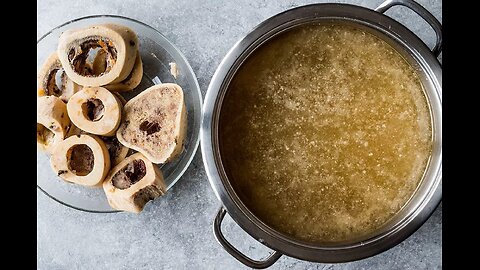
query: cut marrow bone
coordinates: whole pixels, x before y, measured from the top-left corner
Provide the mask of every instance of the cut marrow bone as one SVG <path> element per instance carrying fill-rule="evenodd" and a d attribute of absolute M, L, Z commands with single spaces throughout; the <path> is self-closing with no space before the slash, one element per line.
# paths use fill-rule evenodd
<path fill-rule="evenodd" d="M 59 43 L 57 50 L 58 56 L 69 78 L 80 85 L 94 87 L 120 82 L 126 79 L 133 69 L 138 49 L 138 38 L 134 32 L 128 27 L 112 24 L 103 24 L 75 30 L 67 30 L 60 36 Z M 96 54 L 101 53 L 105 54 L 106 63 L 105 70 L 95 71 L 88 62 L 91 50 L 98 50 Z"/>
<path fill-rule="evenodd" d="M 53 52 L 47 59 L 42 66 L 37 76 L 37 96 L 54 96 L 58 97 L 66 103 L 72 95 L 81 89 L 81 86 L 72 81 L 65 73 L 61 63 L 56 52 Z"/>
<path fill-rule="evenodd" d="M 37 98 L 37 146 L 42 150 L 51 153 L 55 145 L 62 141 L 66 136 L 70 126 L 70 121 L 65 103 L 59 98 L 55 96 L 45 96 Z"/>
<path fill-rule="evenodd" d="M 183 149 L 183 144 L 185 136 L 187 123 L 186 111 L 183 93 L 181 87 L 175 84 L 159 84 L 151 87 L 142 92 L 128 102 L 124 107 L 124 119 L 117 132 L 117 138 L 122 144 L 143 154 L 153 163 L 164 163 L 173 159 L 179 155 Z"/>
<path fill-rule="evenodd" d="M 110 136 L 114 135 L 120 123 L 122 111 L 122 107 L 121 100 L 116 96 L 106 89 L 102 87 L 96 87 L 92 88 L 86 87 L 72 96 L 67 104 L 67 109 L 71 120 L 77 127 L 86 132 L 97 135 Z"/>
<path fill-rule="evenodd" d="M 110 166 L 110 159 L 108 151 L 103 141 L 94 135 L 89 135 L 83 134 L 81 135 L 71 136 L 56 145 L 50 159 L 52 169 L 57 175 L 66 181 L 87 186 L 96 186 L 102 183 L 108 173 Z"/>
<path fill-rule="evenodd" d="M 140 152 L 130 156 L 117 165 L 112 169 L 103 183 L 103 187 L 109 203 L 112 208 L 125 211 L 137 213 L 142 211 L 146 203 L 162 195 L 167 191 L 161 171 L 144 156 Z"/>

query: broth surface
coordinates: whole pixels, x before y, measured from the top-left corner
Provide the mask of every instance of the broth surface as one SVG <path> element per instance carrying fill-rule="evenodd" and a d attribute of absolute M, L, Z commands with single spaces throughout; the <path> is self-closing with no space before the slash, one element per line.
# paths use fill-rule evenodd
<path fill-rule="evenodd" d="M 390 45 L 365 31 L 344 25 L 311 24 L 290 30 L 269 41 L 254 52 L 240 68 L 231 83 L 222 107 L 219 130 L 219 137 L 222 161 L 233 188 L 248 208 L 259 218 L 274 229 L 300 240 L 312 242 L 333 242 L 356 239 L 379 228 L 401 209 L 413 194 L 421 179 L 428 163 L 432 146 L 431 118 L 422 85 L 414 69 Z"/>

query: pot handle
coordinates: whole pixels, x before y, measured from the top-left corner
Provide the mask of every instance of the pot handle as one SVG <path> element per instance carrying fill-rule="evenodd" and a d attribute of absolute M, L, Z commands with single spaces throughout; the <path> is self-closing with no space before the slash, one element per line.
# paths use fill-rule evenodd
<path fill-rule="evenodd" d="M 275 263 L 282 255 L 282 253 L 275 251 L 269 256 L 265 259 L 261 261 L 254 260 L 248 257 L 239 251 L 228 242 L 221 231 L 221 224 L 224 218 L 226 213 L 226 209 L 222 206 L 219 210 L 214 221 L 213 228 L 215 237 L 217 240 L 229 254 L 236 258 L 240 262 L 249 267 L 257 269 L 263 269 L 269 267 Z"/>
<path fill-rule="evenodd" d="M 420 16 L 432 27 L 435 32 L 436 36 L 436 46 L 432 49 L 432 53 L 437 57 L 438 57 L 442 50 L 442 26 L 440 22 L 428 11 L 422 6 L 416 2 L 412 0 L 387 0 L 374 10 L 381 13 L 384 13 L 393 6 L 400 5 L 404 6 L 410 9 L 416 13 Z"/>

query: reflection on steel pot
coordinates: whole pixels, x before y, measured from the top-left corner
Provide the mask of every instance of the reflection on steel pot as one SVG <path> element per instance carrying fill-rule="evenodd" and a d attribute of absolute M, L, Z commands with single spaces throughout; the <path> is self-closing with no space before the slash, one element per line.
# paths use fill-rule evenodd
<path fill-rule="evenodd" d="M 270 266 L 284 254 L 299 259 L 317 262 L 342 262 L 356 260 L 375 255 L 394 246 L 405 239 L 423 224 L 440 202 L 442 194 L 442 133 L 442 107 L 441 102 L 442 80 L 442 70 L 437 58 L 441 51 L 442 40 L 441 25 L 429 12 L 412 0 L 388 0 L 379 6 L 375 11 L 357 6 L 342 4 L 316 4 L 294 8 L 268 19 L 259 25 L 232 48 L 223 60 L 212 79 L 206 96 L 201 134 L 202 153 L 209 180 L 216 195 L 223 205 L 220 209 L 214 223 L 214 232 L 217 239 L 227 252 L 246 265 L 255 268 L 264 268 Z M 433 145 L 430 159 L 422 180 L 412 197 L 402 209 L 384 225 L 366 238 L 358 241 L 326 244 L 307 243 L 281 233 L 266 224 L 250 211 L 235 192 L 222 164 L 218 132 L 222 104 L 230 83 L 239 68 L 250 55 L 263 44 L 287 30 L 313 22 L 320 23 L 324 22 L 351 25 L 380 38 L 394 48 L 417 72 L 424 89 L 430 109 Z M 220 229 L 221 222 L 227 212 L 246 232 L 263 244 L 275 250 L 269 257 L 261 261 L 252 260 L 240 252 L 225 239 Z M 436 34 L 437 39 L 436 46 L 431 50 L 414 34 L 398 22 L 382 14 L 394 5 L 402 5 L 414 11 L 430 24 Z"/>

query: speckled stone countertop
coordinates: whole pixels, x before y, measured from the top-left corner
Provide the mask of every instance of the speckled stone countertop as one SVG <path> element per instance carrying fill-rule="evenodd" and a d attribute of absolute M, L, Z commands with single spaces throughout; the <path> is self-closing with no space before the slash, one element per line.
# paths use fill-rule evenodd
<path fill-rule="evenodd" d="M 200 150 L 198 150 L 193 162 L 180 180 L 163 198 L 150 203 L 141 215 L 123 213 L 111 214 L 91 214 L 68 208 L 54 201 L 38 190 L 37 195 L 37 268 L 46 270 L 69 269 L 242 269 L 246 268 L 223 250 L 213 237 L 212 226 L 213 219 L 220 205 L 209 184 L 202 162 Z M 300 5 L 327 1 L 307 1 L 227 0 L 223 1 L 209 0 L 172 0 L 144 1 L 85 0 L 67 1 L 37 0 L 37 39 L 54 27 L 72 19 L 92 14 L 115 14 L 130 17 L 144 22 L 159 30 L 184 53 L 197 76 L 203 96 L 215 70 L 226 53 L 234 43 L 260 22 L 280 12 Z M 395 247 L 379 255 L 359 261 L 342 264 L 322 264 L 306 262 L 284 256 L 270 269 L 442 269 L 442 208 L 441 204 L 425 224 L 409 238 Z M 254 258 L 263 258 L 270 251 L 243 232 L 227 215 L 223 229 L 229 240 L 241 250 Z M 411 11 L 401 6 L 390 10 L 386 13 L 405 24 L 431 46 L 434 42 L 434 33 L 427 24 Z M 422 0 L 418 1 L 442 21 L 442 0 Z M 347 3 L 373 8 L 379 5 L 381 0 L 353 0 L 349 1 L 329 1 Z"/>

